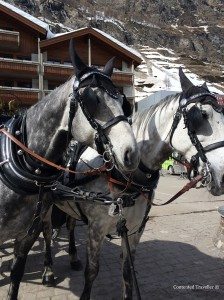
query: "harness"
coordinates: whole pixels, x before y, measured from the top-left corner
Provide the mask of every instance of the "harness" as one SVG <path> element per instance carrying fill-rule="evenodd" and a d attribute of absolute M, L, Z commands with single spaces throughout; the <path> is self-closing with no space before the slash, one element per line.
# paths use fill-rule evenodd
<path fill-rule="evenodd" d="M 35 161 L 22 150 L 7 134 L 15 136 L 18 141 L 23 144 L 25 139 L 23 130 L 22 129 L 22 124 L 24 120 L 24 116 L 19 115 L 15 116 L 8 121 L 5 126 L 7 129 L 6 133 L 1 135 L 0 152 L 0 159 L 1 163 L 0 172 L 0 178 L 6 186 L 17 193 L 24 195 L 31 194 L 37 194 L 39 190 L 39 185 L 50 186 L 58 179 L 62 172 L 58 170 L 56 171 L 53 167 L 49 167 L 40 162 Z M 1 128 L 1 133 L 4 133 L 5 128 Z M 27 162 L 27 156 L 29 161 L 29 165 Z"/>
<path fill-rule="evenodd" d="M 38 202 L 32 226 L 28 231 L 30 235 L 39 223 L 40 215 L 42 209 L 42 199 L 43 191 L 49 191 L 54 189 L 55 183 L 62 179 L 62 171 L 67 171 L 71 173 L 76 173 L 76 172 L 49 161 L 35 153 L 26 147 L 26 114 L 15 116 L 8 122 L 0 128 L 1 137 L 0 154 L 0 178 L 8 188 L 22 195 L 33 194 L 39 194 Z M 120 115 L 113 118 L 108 121 L 103 125 L 99 124 L 92 115 L 89 110 L 93 97 L 97 97 L 92 89 L 94 87 L 99 87 L 105 91 L 111 97 L 116 100 L 120 94 L 111 81 L 110 77 L 94 69 L 92 69 L 74 81 L 73 88 L 73 92 L 70 99 L 70 107 L 68 121 L 68 126 L 67 143 L 71 138 L 72 123 L 79 104 L 84 114 L 92 128 L 96 130 L 96 134 L 95 139 L 97 147 L 103 156 L 106 167 L 100 168 L 97 170 L 90 170 L 90 174 L 104 171 L 111 168 L 115 165 L 115 161 L 114 154 L 112 150 L 112 146 L 107 135 L 107 130 L 121 121 L 128 121 L 127 117 Z M 84 196 L 83 191 L 79 191 L 80 198 Z M 94 195 L 94 199 L 100 198 L 100 195 Z M 84 88 L 83 92 L 79 92 L 81 88 Z M 92 199 L 90 195 L 86 195 Z"/>
<path fill-rule="evenodd" d="M 196 132 L 189 125 L 189 119 L 187 115 L 187 109 L 188 105 L 194 103 L 196 104 L 200 102 L 201 105 L 210 104 L 213 108 L 213 109 L 219 113 L 223 113 L 223 108 L 218 102 L 216 96 L 208 92 L 199 93 L 188 98 L 185 98 L 183 94 L 180 99 L 179 106 L 176 113 L 171 127 L 170 140 L 170 144 L 173 148 L 172 139 L 175 131 L 179 123 L 182 116 L 184 120 L 185 128 L 187 128 L 189 138 L 196 149 L 197 153 L 191 157 L 190 163 L 192 167 L 191 169 L 188 169 L 188 177 L 190 180 L 190 173 L 193 168 L 195 176 L 199 174 L 198 168 L 199 166 L 199 158 L 203 163 L 202 172 L 202 181 L 205 186 L 209 185 L 212 179 L 212 176 L 210 168 L 210 164 L 207 158 L 206 153 L 219 148 L 224 147 L 224 141 L 217 142 L 209 145 L 205 147 L 203 147 L 197 136 Z"/>

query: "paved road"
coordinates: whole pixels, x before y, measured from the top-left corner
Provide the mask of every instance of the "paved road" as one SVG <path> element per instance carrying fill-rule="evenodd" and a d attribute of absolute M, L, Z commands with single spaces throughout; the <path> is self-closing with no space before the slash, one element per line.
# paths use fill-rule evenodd
<path fill-rule="evenodd" d="M 137 251 L 136 266 L 140 288 L 143 300 L 174 299 L 224 299 L 224 269 L 223 263 L 224 251 L 214 247 L 213 241 L 220 221 L 217 211 L 217 207 L 223 204 L 224 197 L 213 198 L 203 189 L 194 189 L 181 197 L 175 203 L 165 207 L 154 207 L 151 212 L 151 218 L 147 225 Z M 77 272 L 71 271 L 69 267 L 69 260 L 67 252 L 67 240 L 66 231 L 63 230 L 61 236 L 54 244 L 54 271 L 57 276 L 57 288 L 48 288 L 41 285 L 41 272 L 43 268 L 43 238 L 39 238 L 28 258 L 25 275 L 21 286 L 19 299 L 30 300 L 38 299 L 53 300 L 66 300 L 79 299 L 83 285 L 83 271 Z M 91 300 L 114 300 L 120 299 L 121 281 L 119 239 L 112 242 L 105 241 L 102 252 L 100 272 L 94 285 Z M 0 300 L 5 299 L 9 281 L 9 268 L 12 256 L 12 242 L 5 243 L 0 252 L 0 258 L 2 263 L 0 277 Z M 156 201 L 160 202 L 166 200 L 185 184 L 187 180 L 182 180 L 177 177 L 168 175 L 161 178 L 156 195 Z M 85 263 L 86 227 L 80 223 L 76 231 L 78 249 L 81 260 Z"/>

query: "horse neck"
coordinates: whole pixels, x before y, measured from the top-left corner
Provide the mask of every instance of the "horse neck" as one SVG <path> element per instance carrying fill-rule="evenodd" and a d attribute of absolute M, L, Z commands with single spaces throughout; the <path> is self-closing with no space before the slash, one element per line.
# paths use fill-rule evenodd
<path fill-rule="evenodd" d="M 67 82 L 53 91 L 45 97 L 35 105 L 28 109 L 27 114 L 26 120 L 27 140 L 28 147 L 43 156 L 54 161 L 57 161 L 61 158 L 66 147 L 66 143 L 68 126 L 69 102 L 69 96 L 72 91 L 72 85 L 74 80 L 73 78 Z"/>
<path fill-rule="evenodd" d="M 133 125 L 133 129 L 138 145 L 140 152 L 141 161 L 149 168 L 155 170 L 161 168 L 161 164 L 170 156 L 173 150 L 170 144 L 170 136 L 173 117 L 176 112 L 178 108 L 179 102 L 179 94 L 177 95 L 169 96 L 163 101 L 156 105 L 149 108 L 141 113 L 137 113 L 134 117 Z"/>

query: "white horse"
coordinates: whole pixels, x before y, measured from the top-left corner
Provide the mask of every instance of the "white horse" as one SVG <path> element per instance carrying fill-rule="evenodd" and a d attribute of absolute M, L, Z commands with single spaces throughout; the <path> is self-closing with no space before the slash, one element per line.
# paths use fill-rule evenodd
<path fill-rule="evenodd" d="M 128 174 L 116 173 L 111 173 L 112 178 L 117 178 L 118 182 L 109 179 L 110 190 L 108 184 L 108 174 L 102 174 L 95 178 L 84 178 L 80 175 L 78 179 L 87 182 L 81 186 L 85 190 L 105 193 L 109 192 L 112 199 L 123 198 L 123 204 L 122 213 L 127 223 L 129 241 L 133 258 L 137 246 L 144 229 L 146 218 L 150 209 L 153 198 L 153 191 L 156 187 L 159 178 L 157 173 L 161 167 L 162 162 L 168 158 L 175 149 L 193 164 L 195 172 L 202 174 L 204 183 L 213 195 L 219 195 L 224 193 L 224 121 L 223 108 L 219 106 L 215 97 L 210 93 L 205 85 L 200 87 L 194 86 L 180 69 L 180 79 L 183 91 L 181 94 L 169 96 L 150 108 L 133 116 L 133 130 L 137 141 L 141 159 L 139 167 L 133 174 L 133 184 L 126 189 Z M 91 288 L 98 271 L 100 250 L 105 236 L 109 234 L 116 234 L 118 222 L 120 218 L 117 205 L 101 205 L 85 201 L 77 203 L 65 199 L 56 203 L 58 207 L 76 219 L 77 215 L 84 216 L 88 220 L 87 261 L 85 272 L 85 284 L 81 299 L 90 299 Z M 132 280 L 129 261 L 124 239 L 122 237 L 123 267 L 123 299 L 132 299 Z M 93 150 L 87 149 L 77 167 L 77 171 L 82 171 L 86 169 L 86 163 L 95 168 L 102 164 L 102 158 Z M 134 200 L 134 205 L 129 207 L 126 195 Z M 145 186 L 149 191 L 145 192 Z"/>

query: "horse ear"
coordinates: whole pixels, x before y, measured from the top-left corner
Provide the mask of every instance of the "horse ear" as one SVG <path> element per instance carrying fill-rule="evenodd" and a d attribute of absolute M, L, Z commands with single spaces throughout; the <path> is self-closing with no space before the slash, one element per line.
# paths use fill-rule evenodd
<path fill-rule="evenodd" d="M 181 86 L 183 92 L 185 92 L 190 88 L 194 86 L 192 83 L 187 77 L 184 73 L 181 67 L 179 69 L 179 74 Z"/>
<path fill-rule="evenodd" d="M 209 91 L 208 87 L 206 83 L 207 82 L 204 82 L 201 87 L 202 87 L 208 91 Z"/>
<path fill-rule="evenodd" d="M 69 49 L 70 56 L 72 63 L 73 67 L 75 71 L 76 76 L 78 77 L 81 72 L 87 68 L 87 66 L 81 59 L 78 55 L 76 51 L 75 52 L 74 43 L 74 39 L 72 39 L 70 40 Z"/>
<path fill-rule="evenodd" d="M 109 76 L 110 78 L 112 75 L 114 66 L 115 58 L 116 57 L 114 57 L 110 59 L 106 64 L 103 70 L 103 73 Z"/>

